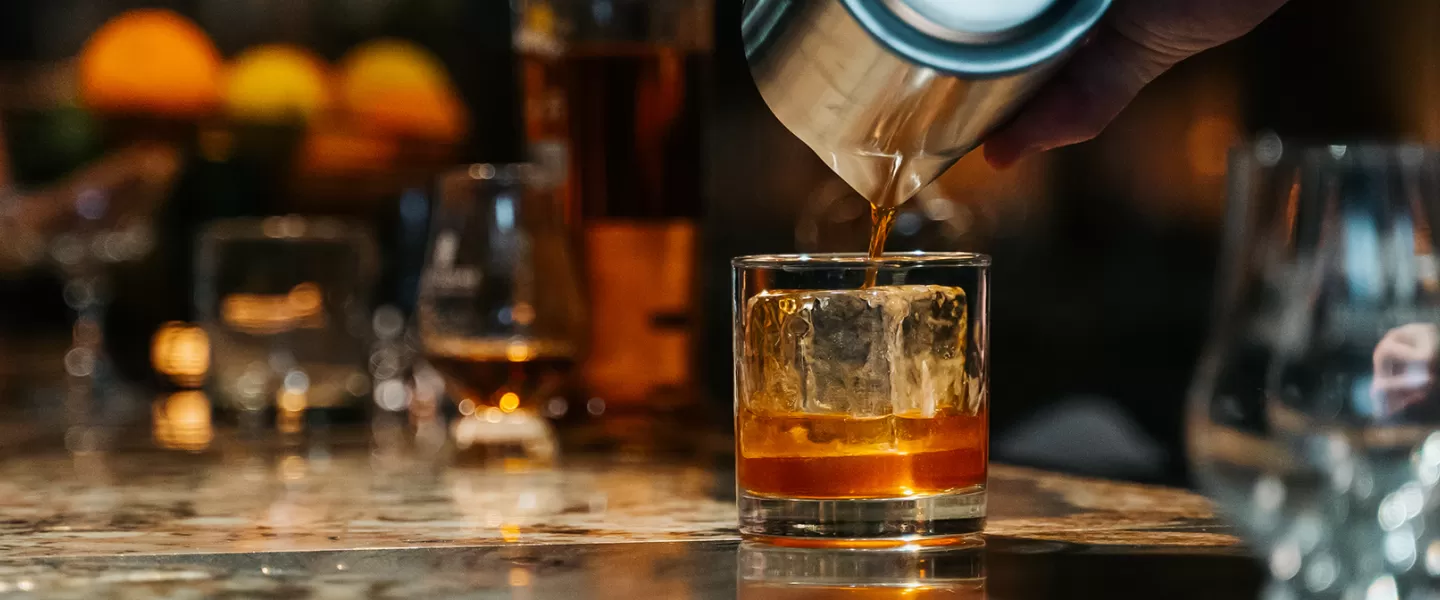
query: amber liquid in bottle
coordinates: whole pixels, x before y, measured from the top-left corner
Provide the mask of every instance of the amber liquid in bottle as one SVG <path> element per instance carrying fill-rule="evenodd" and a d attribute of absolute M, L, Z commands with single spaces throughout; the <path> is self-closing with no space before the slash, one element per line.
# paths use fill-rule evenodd
<path fill-rule="evenodd" d="M 567 220 L 578 226 L 583 250 L 592 330 L 587 355 L 579 370 L 588 395 L 604 399 L 609 412 L 646 412 L 663 403 L 685 402 L 685 391 L 694 383 L 694 311 L 697 286 L 698 226 L 703 190 L 703 85 L 707 53 L 703 50 L 646 42 L 585 42 L 573 43 L 555 58 L 526 57 L 527 118 L 531 136 L 562 138 L 568 155 Z"/>

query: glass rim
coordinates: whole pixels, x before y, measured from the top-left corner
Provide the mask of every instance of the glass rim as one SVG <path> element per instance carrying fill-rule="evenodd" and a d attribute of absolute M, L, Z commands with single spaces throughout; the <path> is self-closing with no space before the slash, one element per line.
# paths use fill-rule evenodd
<path fill-rule="evenodd" d="M 526 161 L 517 161 L 513 162 L 496 162 L 486 163 L 482 162 L 459 165 L 441 173 L 438 178 L 443 182 L 490 182 L 502 184 L 527 184 L 545 181 L 538 164 Z"/>
<path fill-rule="evenodd" d="M 737 269 L 760 269 L 767 268 L 823 270 L 828 269 L 867 269 L 873 267 L 885 269 L 910 268 L 983 268 L 991 266 L 991 257 L 984 254 L 968 252 L 916 252 L 886 254 L 873 260 L 865 253 L 812 253 L 750 255 L 733 258 L 730 265 Z"/>
<path fill-rule="evenodd" d="M 203 241 L 218 242 L 247 241 L 288 242 L 303 242 L 356 240 L 366 243 L 370 242 L 370 232 L 361 221 L 327 216 L 313 216 L 288 214 L 265 217 L 238 217 L 217 219 L 204 226 L 197 237 Z"/>
<path fill-rule="evenodd" d="M 1403 163 L 1418 164 L 1425 161 L 1433 161 L 1440 157 L 1440 146 L 1421 142 L 1398 140 L 1393 141 L 1373 140 L 1317 140 L 1305 138 L 1289 138 L 1269 132 L 1244 140 L 1230 149 L 1230 159 L 1235 160 L 1253 160 L 1263 165 L 1275 165 L 1284 162 L 1304 161 L 1314 163 L 1340 165 L 1377 160 L 1398 159 Z"/>
<path fill-rule="evenodd" d="M 435 180 L 440 188 L 439 196 L 442 203 L 448 195 L 464 190 L 479 191 L 492 194 L 505 189 L 523 189 L 536 192 L 555 192 L 563 183 L 563 178 L 553 170 L 538 162 L 517 161 L 487 163 L 481 162 L 458 165 L 435 176 Z"/>

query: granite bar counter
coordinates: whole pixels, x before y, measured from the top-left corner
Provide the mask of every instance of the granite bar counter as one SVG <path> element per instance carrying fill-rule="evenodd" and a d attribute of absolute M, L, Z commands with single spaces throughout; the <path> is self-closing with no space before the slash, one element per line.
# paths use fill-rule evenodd
<path fill-rule="evenodd" d="M 735 530 L 733 475 L 723 457 L 697 461 L 572 457 L 554 468 L 463 468 L 377 455 L 364 447 L 324 452 L 187 454 L 174 452 L 130 451 L 99 455 L 50 454 L 7 458 L 0 466 L 0 597 L 451 598 L 631 598 L 832 597 L 828 595 L 766 596 L 740 575 L 760 564 L 850 562 L 843 557 L 775 558 L 742 543 Z M 936 556 L 978 573 L 979 588 L 949 589 L 951 596 L 867 595 L 862 597 L 1043 598 L 1064 589 L 1066 597 L 1225 597 L 1253 592 L 1261 572 L 1239 551 L 1237 539 L 1217 520 L 1208 501 L 1184 491 L 1077 478 L 997 465 L 992 469 L 989 525 L 984 540 Z"/>

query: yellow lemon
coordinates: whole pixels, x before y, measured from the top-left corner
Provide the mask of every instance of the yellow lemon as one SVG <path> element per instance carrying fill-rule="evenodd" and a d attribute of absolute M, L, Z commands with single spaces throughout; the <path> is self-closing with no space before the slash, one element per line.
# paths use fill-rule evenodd
<path fill-rule="evenodd" d="M 138 9 L 125 12 L 107 22 L 88 39 L 78 58 L 78 75 L 81 99 L 88 108 L 103 112 L 159 114 L 166 116 L 192 117 L 204 114 L 214 109 L 218 102 L 222 67 L 221 57 L 209 37 L 195 24 L 179 14 L 163 9 Z"/>
<path fill-rule="evenodd" d="M 228 77 L 224 98 L 227 112 L 240 119 L 267 122 L 283 121 L 296 118 L 308 120 L 328 110 L 333 102 L 325 64 L 321 59 L 304 49 L 287 45 L 274 44 L 258 46 L 247 50 L 233 60 Z"/>
<path fill-rule="evenodd" d="M 525 29 L 546 36 L 553 36 L 556 32 L 556 18 L 553 10 L 548 3 L 529 5 L 524 14 Z"/>

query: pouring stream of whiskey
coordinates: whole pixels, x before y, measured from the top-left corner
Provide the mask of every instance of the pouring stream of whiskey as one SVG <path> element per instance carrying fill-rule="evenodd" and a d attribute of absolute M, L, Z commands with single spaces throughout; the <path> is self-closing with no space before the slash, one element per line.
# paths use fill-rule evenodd
<path fill-rule="evenodd" d="M 872 225 L 868 255 L 871 265 L 867 270 L 864 288 L 870 288 L 876 285 L 878 274 L 878 264 L 874 264 L 883 256 L 884 248 L 899 206 L 880 207 L 872 204 L 871 211 L 871 217 Z"/>
<path fill-rule="evenodd" d="M 909 160 L 902 157 L 889 176 L 879 195 L 871 199 L 871 230 L 868 257 L 871 264 L 867 270 L 863 288 L 867 289 L 876 286 L 878 275 L 878 260 L 883 256 L 886 243 L 900 206 L 910 199 L 907 195 L 902 197 L 901 180 Z"/>

